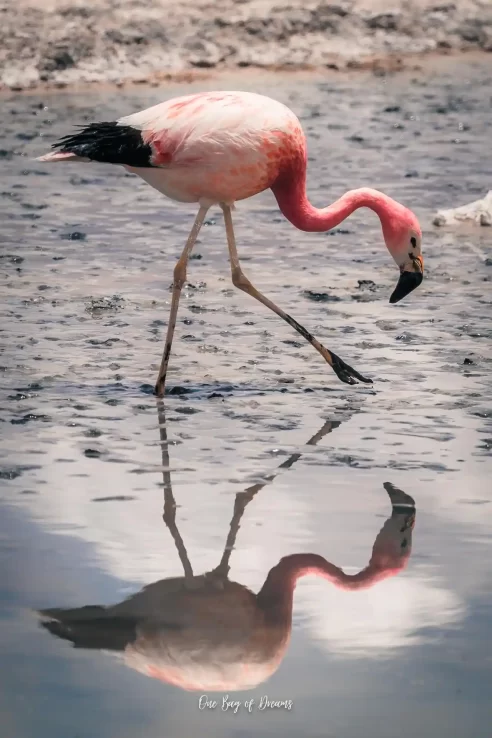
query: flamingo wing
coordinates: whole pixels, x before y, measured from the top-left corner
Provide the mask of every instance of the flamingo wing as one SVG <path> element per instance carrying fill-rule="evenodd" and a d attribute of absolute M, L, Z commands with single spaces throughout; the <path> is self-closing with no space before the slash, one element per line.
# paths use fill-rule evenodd
<path fill-rule="evenodd" d="M 92 123 L 61 139 L 52 146 L 57 151 L 40 158 L 51 161 L 75 158 L 124 165 L 137 168 L 166 167 L 170 164 L 178 165 L 213 162 L 217 165 L 217 158 L 241 152 L 253 158 L 262 151 L 265 144 L 278 143 L 278 137 L 288 135 L 300 127 L 294 114 L 281 103 L 257 94 L 241 92 L 206 92 L 172 99 L 112 122 Z"/>

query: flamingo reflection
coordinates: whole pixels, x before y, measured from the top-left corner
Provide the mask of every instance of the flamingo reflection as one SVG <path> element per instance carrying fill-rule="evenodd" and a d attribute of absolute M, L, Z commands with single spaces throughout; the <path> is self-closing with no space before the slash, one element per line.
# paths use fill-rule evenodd
<path fill-rule="evenodd" d="M 176 506 L 172 489 L 164 406 L 160 401 L 158 407 L 162 453 L 164 488 L 164 521 L 174 540 L 183 568 L 184 576 L 164 579 L 148 585 L 122 602 L 109 607 L 89 606 L 71 609 L 47 609 L 40 612 L 43 626 L 52 634 L 69 641 L 77 648 L 97 649 L 121 653 L 127 665 L 146 675 L 187 690 L 200 691 L 230 691 L 250 689 L 262 683 L 276 671 L 285 654 L 289 642 L 292 624 L 293 593 L 298 579 L 308 574 L 322 577 L 337 587 L 348 590 L 368 588 L 404 569 L 410 556 L 415 513 L 414 499 L 388 482 L 383 484 L 392 505 L 391 514 L 376 537 L 368 565 L 357 574 L 348 574 L 318 554 L 304 553 L 286 556 L 270 570 L 260 591 L 255 594 L 243 585 L 229 580 L 229 563 L 245 508 L 259 491 L 300 459 L 303 452 L 292 454 L 273 473 L 236 495 L 233 514 L 221 560 L 215 570 L 195 576 L 176 522 Z M 305 444 L 312 447 L 338 426 L 338 422 L 329 421 Z"/>

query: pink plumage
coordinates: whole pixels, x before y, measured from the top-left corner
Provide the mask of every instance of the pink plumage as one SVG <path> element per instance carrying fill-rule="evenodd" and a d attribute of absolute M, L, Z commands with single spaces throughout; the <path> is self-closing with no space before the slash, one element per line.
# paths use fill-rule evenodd
<path fill-rule="evenodd" d="M 369 207 L 380 217 L 385 242 L 400 271 L 400 279 L 389 301 L 397 302 L 422 282 L 421 228 L 413 212 L 379 191 L 363 188 L 348 192 L 327 208 L 318 209 L 311 205 L 306 194 L 306 140 L 299 120 L 291 110 L 280 102 L 255 93 L 230 91 L 199 93 L 173 99 L 109 123 L 94 123 L 54 144 L 56 151 L 39 158 L 42 162 L 95 161 L 122 165 L 168 197 L 181 202 L 198 202 L 199 211 L 183 253 L 175 268 L 173 297 L 163 357 L 156 387 L 156 394 L 163 395 L 181 288 L 185 281 L 188 259 L 208 209 L 218 203 L 224 212 L 233 283 L 279 315 L 316 348 L 342 381 L 352 384 L 357 380 L 371 382 L 320 343 L 294 319 L 254 288 L 241 269 L 232 224 L 231 208 L 235 202 L 252 196 L 271 188 L 283 213 L 295 227 L 307 231 L 326 231 L 338 224 L 359 207 Z"/>

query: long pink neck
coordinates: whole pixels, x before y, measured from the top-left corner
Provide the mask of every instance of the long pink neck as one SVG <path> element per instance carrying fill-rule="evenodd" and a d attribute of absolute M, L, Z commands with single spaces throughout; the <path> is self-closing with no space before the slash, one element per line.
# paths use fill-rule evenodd
<path fill-rule="evenodd" d="M 395 562 L 395 566 L 379 566 L 371 560 L 366 568 L 353 575 L 346 574 L 343 570 L 317 554 L 294 554 L 283 558 L 269 573 L 265 582 L 257 597 L 258 604 L 262 607 L 267 618 L 277 621 L 291 618 L 292 614 L 293 593 L 298 579 L 309 574 L 322 577 L 341 589 L 354 591 L 369 588 L 378 582 L 396 574 L 403 568 L 402 562 Z"/>
<path fill-rule="evenodd" d="M 364 188 L 348 191 L 331 205 L 321 209 L 314 207 L 307 198 L 305 176 L 292 174 L 291 177 L 283 177 L 271 187 L 280 209 L 287 219 L 299 230 L 314 232 L 327 231 L 337 226 L 357 209 L 364 207 L 370 208 L 377 214 L 384 229 L 390 224 L 392 214 L 398 207 L 398 203 L 382 193 L 374 189 Z"/>

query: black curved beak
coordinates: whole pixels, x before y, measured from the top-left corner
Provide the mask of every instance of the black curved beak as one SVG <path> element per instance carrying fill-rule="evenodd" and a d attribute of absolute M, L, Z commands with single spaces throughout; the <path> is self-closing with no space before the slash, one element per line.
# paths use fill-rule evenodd
<path fill-rule="evenodd" d="M 402 271 L 396 287 L 388 301 L 393 304 L 399 301 L 406 296 L 420 285 L 423 279 L 423 274 L 419 272 Z"/>

